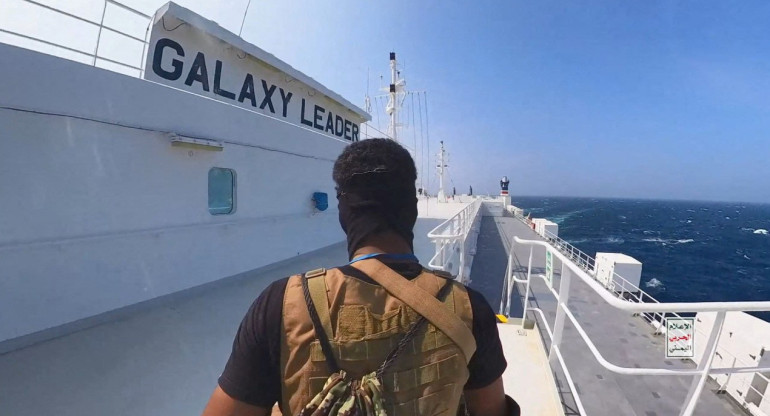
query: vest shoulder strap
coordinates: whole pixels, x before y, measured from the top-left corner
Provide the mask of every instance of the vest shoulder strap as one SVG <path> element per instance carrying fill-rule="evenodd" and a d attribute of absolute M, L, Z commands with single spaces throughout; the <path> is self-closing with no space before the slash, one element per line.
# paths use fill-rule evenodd
<path fill-rule="evenodd" d="M 326 269 L 317 269 L 309 272 L 305 273 L 304 278 L 308 279 L 308 286 L 309 292 L 324 331 L 327 337 L 334 338 L 334 334 L 332 329 L 326 282 L 325 281 Z"/>
<path fill-rule="evenodd" d="M 467 364 L 476 351 L 476 343 L 472 332 L 464 322 L 455 314 L 451 312 L 438 300 L 429 293 L 414 283 L 404 278 L 375 258 L 371 258 L 357 262 L 352 265 L 365 273 L 384 288 L 392 295 L 406 304 L 428 320 L 447 336 L 461 349 Z"/>

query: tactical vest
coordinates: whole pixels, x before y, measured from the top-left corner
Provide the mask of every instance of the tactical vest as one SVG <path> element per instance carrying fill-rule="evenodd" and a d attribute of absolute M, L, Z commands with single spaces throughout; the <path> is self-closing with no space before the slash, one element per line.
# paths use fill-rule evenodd
<path fill-rule="evenodd" d="M 337 269 L 327 270 L 320 269 L 315 277 L 311 271 L 307 277 L 325 283 L 328 303 L 328 317 L 320 316 L 333 333 L 327 334 L 339 366 L 353 379 L 358 379 L 378 368 L 401 337 L 419 317 L 417 313 L 378 285 L 345 275 Z M 456 415 L 460 398 L 469 375 L 465 359 L 459 347 L 433 325 L 429 324 L 413 340 L 384 375 L 382 380 L 388 416 L 431 415 Z M 281 346 L 282 394 L 282 411 L 284 416 L 295 416 L 323 387 L 324 383 L 331 374 L 313 328 L 303 293 L 300 274 L 289 278 L 284 296 Z M 471 329 L 473 319 L 469 297 L 464 286 L 432 272 L 424 272 L 411 281 L 428 292 L 435 295 L 445 283 L 454 285 L 443 303 Z"/>

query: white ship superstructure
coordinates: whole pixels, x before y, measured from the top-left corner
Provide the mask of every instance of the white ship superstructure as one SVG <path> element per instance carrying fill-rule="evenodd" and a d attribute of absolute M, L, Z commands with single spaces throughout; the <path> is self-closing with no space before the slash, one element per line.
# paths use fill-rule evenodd
<path fill-rule="evenodd" d="M 331 172 L 333 161 L 347 144 L 361 138 L 361 126 L 372 116 L 291 66 L 189 10 L 169 2 L 151 18 L 146 43 L 141 38 L 145 62 L 129 67 L 139 78 L 97 68 L 92 63 L 106 62 L 97 49 L 88 65 L 0 43 L 0 391 L 0 415 L 184 415 L 200 413 L 227 358 L 238 322 L 259 292 L 275 279 L 320 267 L 334 267 L 347 261 L 344 237 L 339 228 Z M 556 223 L 524 216 L 503 177 L 500 197 L 446 196 L 443 177 L 448 164 L 443 141 L 438 160 L 439 198 L 420 198 L 414 253 L 428 266 L 448 271 L 464 283 L 500 286 L 500 323 L 499 328 L 509 366 L 504 376 L 506 391 L 519 402 L 525 415 L 671 415 L 770 414 L 768 391 L 770 325 L 741 311 L 770 310 L 770 302 L 698 303 L 658 303 L 638 286 L 642 265 L 623 253 L 586 254 L 559 238 Z M 398 100 L 404 86 L 392 53 L 388 134 L 398 139 Z M 693 328 L 670 329 L 687 318 L 693 314 Z"/>

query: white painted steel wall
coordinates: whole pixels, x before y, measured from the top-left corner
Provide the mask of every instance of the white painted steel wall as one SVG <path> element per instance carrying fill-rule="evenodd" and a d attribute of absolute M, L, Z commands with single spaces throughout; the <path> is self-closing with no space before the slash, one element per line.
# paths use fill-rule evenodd
<path fill-rule="evenodd" d="M 15 47 L 0 45 L 0 298 L 0 341 L 11 339 L 240 273 L 340 241 L 345 237 L 339 228 L 331 172 L 333 162 L 346 142 L 226 104 L 161 85 Z M 237 174 L 236 212 L 232 215 L 213 216 L 208 213 L 207 174 L 211 167 L 232 168 Z M 226 141 L 223 152 L 172 148 L 166 135 L 152 130 Z M 330 209 L 313 216 L 310 200 L 313 191 L 330 193 Z M 145 130 L 114 125 L 141 127 Z"/>
<path fill-rule="evenodd" d="M 714 367 L 765 367 L 769 362 L 768 357 L 770 353 L 770 324 L 760 319 L 743 312 L 728 312 L 725 321 L 718 344 L 713 364 Z M 762 376 L 754 373 L 744 374 L 716 374 L 711 377 L 730 395 L 745 407 L 747 403 L 752 403 L 766 414 L 770 414 L 770 392 L 766 380 L 762 380 Z M 696 315 L 696 330 L 694 343 L 695 353 L 694 362 L 699 363 L 703 356 L 706 342 L 711 332 L 716 312 L 701 312 Z"/>

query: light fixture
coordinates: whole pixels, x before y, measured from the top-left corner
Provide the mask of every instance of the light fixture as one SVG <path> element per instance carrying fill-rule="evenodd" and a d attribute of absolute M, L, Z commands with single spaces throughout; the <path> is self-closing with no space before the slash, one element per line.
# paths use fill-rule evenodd
<path fill-rule="evenodd" d="M 223 151 L 223 144 L 218 141 L 207 139 L 201 139 L 186 137 L 171 133 L 169 136 L 171 140 L 171 145 L 174 147 L 180 147 L 212 151 Z"/>

